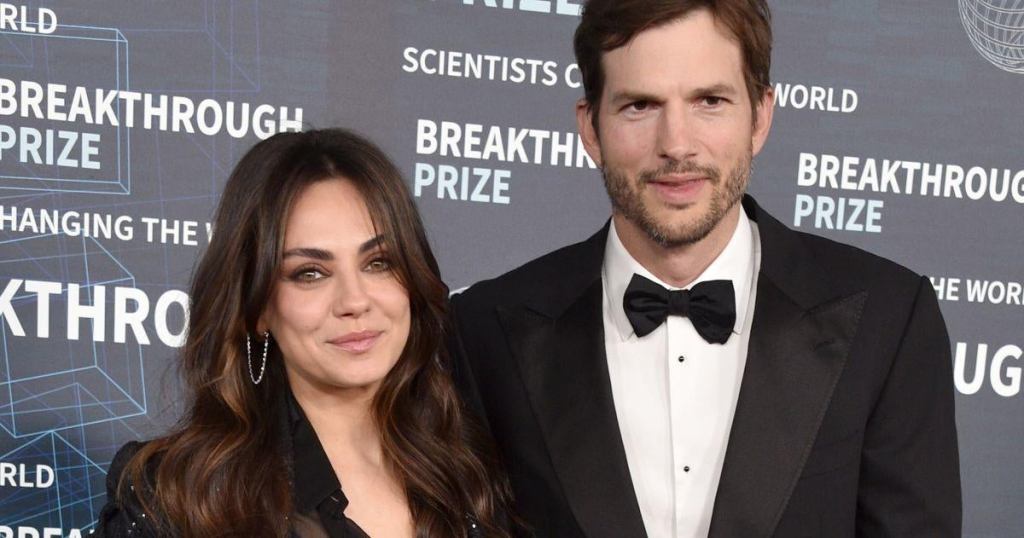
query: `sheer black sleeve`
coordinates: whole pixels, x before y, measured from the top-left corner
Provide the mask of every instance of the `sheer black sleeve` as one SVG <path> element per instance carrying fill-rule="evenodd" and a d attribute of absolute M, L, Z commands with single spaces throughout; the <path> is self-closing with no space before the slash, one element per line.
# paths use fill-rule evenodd
<path fill-rule="evenodd" d="M 101 537 L 158 537 L 157 532 L 151 517 L 147 516 L 137 498 L 133 495 L 124 495 L 123 499 L 118 497 L 118 485 L 125 466 L 144 444 L 137 442 L 129 442 L 118 451 L 111 462 L 106 479 L 107 501 L 99 515 L 94 536 Z M 135 484 L 126 484 L 128 493 L 134 493 L 136 488 Z"/>

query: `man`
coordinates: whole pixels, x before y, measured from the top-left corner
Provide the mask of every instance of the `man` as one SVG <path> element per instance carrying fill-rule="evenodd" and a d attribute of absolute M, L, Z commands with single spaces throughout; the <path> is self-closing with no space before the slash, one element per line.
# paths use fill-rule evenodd
<path fill-rule="evenodd" d="M 764 0 L 592 0 L 586 5 L 574 44 L 586 91 L 576 108 L 579 129 L 590 155 L 601 168 L 613 208 L 610 223 L 590 239 L 552 253 L 454 297 L 456 375 L 466 398 L 482 411 L 503 456 L 516 497 L 516 510 L 539 537 L 959 536 L 962 519 L 949 338 L 928 280 L 888 261 L 835 242 L 787 229 L 745 195 L 753 157 L 761 150 L 771 126 L 774 95 L 769 84 L 771 37 L 769 10 Z"/>

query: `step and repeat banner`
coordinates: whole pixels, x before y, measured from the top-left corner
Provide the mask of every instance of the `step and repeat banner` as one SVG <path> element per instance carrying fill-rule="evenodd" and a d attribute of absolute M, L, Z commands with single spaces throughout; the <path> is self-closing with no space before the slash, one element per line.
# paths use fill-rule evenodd
<path fill-rule="evenodd" d="M 363 132 L 383 146 L 401 167 L 417 199 L 447 282 L 454 290 L 493 276 L 557 247 L 583 239 L 602 225 L 610 212 L 602 181 L 575 131 L 573 108 L 582 91 L 570 41 L 580 15 L 580 0 L 195 0 L 170 2 L 93 0 L 57 2 L 0 2 L 0 538 L 87 536 L 105 499 L 104 478 L 110 459 L 121 443 L 157 435 L 175 421 L 183 408 L 174 360 L 183 338 L 188 278 L 212 232 L 209 221 L 229 171 L 246 148 L 278 131 L 341 125 Z M 765 208 L 793 227 L 864 247 L 931 277 L 952 337 L 967 537 L 1024 536 L 1024 397 L 1021 393 L 1024 331 L 1024 0 L 778 0 L 773 3 L 776 35 L 773 76 L 778 101 L 773 131 L 755 169 L 750 190 Z"/>

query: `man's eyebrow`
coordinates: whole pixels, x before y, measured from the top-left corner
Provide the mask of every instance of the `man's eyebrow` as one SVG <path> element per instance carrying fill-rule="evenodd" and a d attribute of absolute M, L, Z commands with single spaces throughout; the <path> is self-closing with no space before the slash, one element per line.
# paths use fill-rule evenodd
<path fill-rule="evenodd" d="M 646 101 L 656 103 L 661 102 L 663 98 L 657 96 L 643 91 L 625 90 L 621 90 L 614 93 L 611 97 L 610 102 L 615 103 Z M 732 96 L 736 94 L 737 90 L 734 85 L 724 82 L 696 88 L 690 92 L 691 96 L 724 95 Z"/>
<path fill-rule="evenodd" d="M 736 89 L 733 85 L 726 83 L 719 83 L 704 87 L 697 88 L 692 91 L 692 94 L 696 96 L 717 95 L 724 94 L 729 95 L 733 95 L 737 93 Z"/>
<path fill-rule="evenodd" d="M 627 90 L 624 90 L 613 93 L 610 100 L 612 103 L 627 102 L 648 101 L 657 103 L 662 99 L 652 94 L 651 94 L 640 91 Z"/>

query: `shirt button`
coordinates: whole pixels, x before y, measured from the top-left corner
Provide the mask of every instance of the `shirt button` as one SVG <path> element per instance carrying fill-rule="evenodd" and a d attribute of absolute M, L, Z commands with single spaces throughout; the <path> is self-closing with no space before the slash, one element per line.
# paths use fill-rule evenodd
<path fill-rule="evenodd" d="M 690 467 L 688 466 L 684 466 L 683 468 L 684 472 L 688 472 L 690 471 Z"/>
<path fill-rule="evenodd" d="M 679 357 L 678 355 L 677 361 L 681 363 L 685 361 L 685 357 L 684 355 L 680 355 Z"/>

